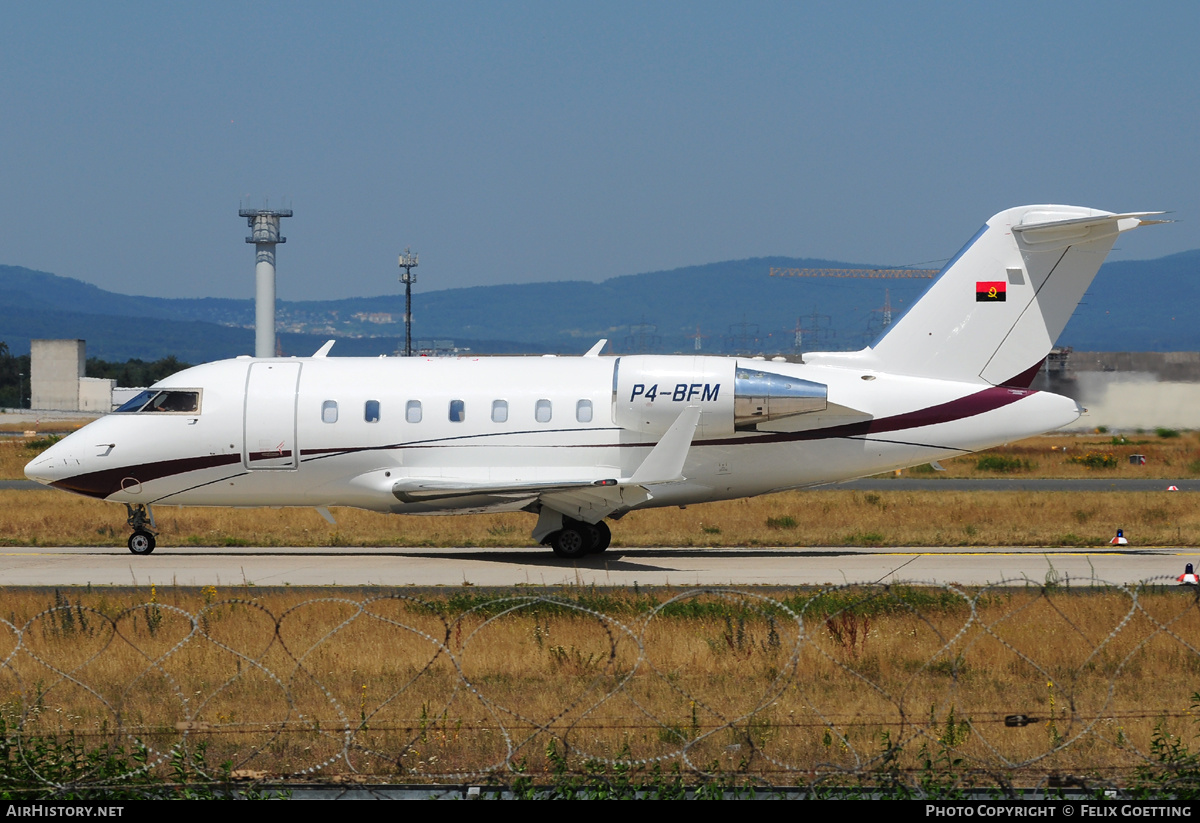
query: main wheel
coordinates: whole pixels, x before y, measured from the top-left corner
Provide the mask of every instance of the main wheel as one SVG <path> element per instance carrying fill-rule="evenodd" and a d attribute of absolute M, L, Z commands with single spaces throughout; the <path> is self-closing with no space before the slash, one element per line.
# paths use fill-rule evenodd
<path fill-rule="evenodd" d="M 137 555 L 147 555 L 153 552 L 156 546 L 156 542 L 155 538 L 151 533 L 144 531 L 136 531 L 128 538 L 128 547 L 131 552 Z"/>
<path fill-rule="evenodd" d="M 572 559 L 583 557 L 591 551 L 592 537 L 590 530 L 583 523 L 565 522 L 563 529 L 551 535 L 548 542 L 556 555 L 563 558 Z"/>
<path fill-rule="evenodd" d="M 593 542 L 590 552 L 596 554 L 604 552 L 609 547 L 612 537 L 611 531 L 607 524 L 601 521 L 591 526 Z"/>

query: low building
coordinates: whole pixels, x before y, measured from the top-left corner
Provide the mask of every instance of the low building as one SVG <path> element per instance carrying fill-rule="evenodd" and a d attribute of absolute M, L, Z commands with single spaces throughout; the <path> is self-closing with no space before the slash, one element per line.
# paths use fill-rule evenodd
<path fill-rule="evenodd" d="M 116 380 L 86 377 L 86 341 L 78 339 L 31 340 L 30 377 L 31 386 L 30 409 L 43 410 L 80 411 L 103 413 L 111 411 Z"/>

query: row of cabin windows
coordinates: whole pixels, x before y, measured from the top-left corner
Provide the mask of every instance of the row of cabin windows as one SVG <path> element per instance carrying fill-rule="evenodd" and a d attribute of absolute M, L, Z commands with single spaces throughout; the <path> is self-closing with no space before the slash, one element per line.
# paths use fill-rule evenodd
<path fill-rule="evenodd" d="M 540 399 L 535 403 L 534 418 L 539 423 L 551 423 L 553 412 L 551 399 Z M 591 400 L 581 399 L 575 405 L 575 420 L 580 423 L 591 423 L 593 418 L 593 405 Z M 508 422 L 509 412 L 507 400 L 493 400 L 491 408 L 491 419 L 495 424 Z M 408 400 L 405 407 L 405 420 L 409 423 L 420 423 L 423 415 L 422 400 Z M 449 422 L 464 422 L 466 415 L 465 402 L 461 400 L 450 400 L 448 414 Z M 364 406 L 364 420 L 369 423 L 377 423 L 381 417 L 381 405 L 379 400 L 367 400 Z M 327 400 L 322 403 L 321 418 L 324 423 L 336 423 L 338 419 L 338 402 L 333 400 Z"/>

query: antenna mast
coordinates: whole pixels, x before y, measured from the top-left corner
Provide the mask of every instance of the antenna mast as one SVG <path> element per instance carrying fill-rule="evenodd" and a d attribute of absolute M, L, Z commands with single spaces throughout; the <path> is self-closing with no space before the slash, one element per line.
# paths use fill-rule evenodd
<path fill-rule="evenodd" d="M 411 271 L 418 266 L 418 255 L 412 253 L 410 248 L 406 247 L 405 251 L 399 255 L 399 267 L 404 270 L 399 279 L 405 286 L 406 307 L 405 316 L 405 326 L 406 330 L 405 341 L 405 357 L 412 357 L 412 338 L 411 333 L 412 321 L 411 294 L 412 284 L 416 282 L 416 275 Z"/>

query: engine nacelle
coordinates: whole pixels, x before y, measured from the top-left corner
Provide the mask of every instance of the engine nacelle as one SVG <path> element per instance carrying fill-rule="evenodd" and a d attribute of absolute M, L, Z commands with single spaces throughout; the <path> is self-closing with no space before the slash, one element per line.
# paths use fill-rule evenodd
<path fill-rule="evenodd" d="M 686 407 L 697 406 L 702 410 L 696 436 L 730 435 L 739 429 L 752 429 L 759 423 L 800 414 L 824 410 L 827 405 L 827 387 L 822 384 L 757 368 L 757 362 L 741 363 L 731 358 L 703 356 L 644 356 L 620 356 L 614 363 L 613 388 L 613 420 L 619 427 L 649 434 L 663 434 Z"/>
<path fill-rule="evenodd" d="M 827 385 L 763 370 L 748 364 L 739 363 L 736 369 L 734 385 L 735 390 L 734 423 L 737 429 L 752 428 L 759 423 L 824 410 L 828 406 Z"/>

